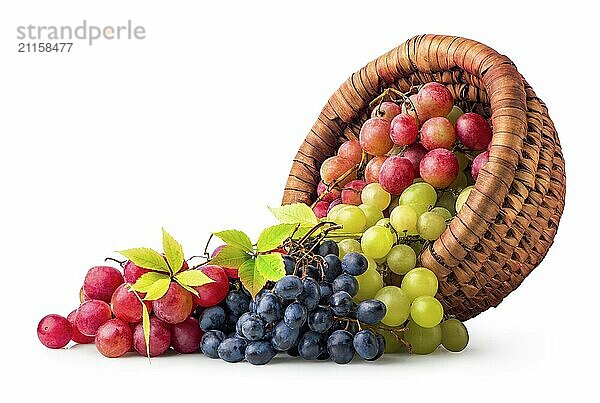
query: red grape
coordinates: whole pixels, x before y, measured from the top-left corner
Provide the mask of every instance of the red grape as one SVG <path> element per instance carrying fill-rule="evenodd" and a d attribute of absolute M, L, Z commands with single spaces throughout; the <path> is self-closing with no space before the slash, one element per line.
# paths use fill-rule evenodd
<path fill-rule="evenodd" d="M 371 118 L 366 121 L 361 128 L 359 136 L 361 147 L 368 153 L 372 155 L 379 156 L 384 155 L 390 151 L 393 145 L 390 135 L 390 122 L 382 118 Z"/>
<path fill-rule="evenodd" d="M 456 139 L 456 135 L 454 127 L 450 121 L 445 117 L 433 117 L 424 122 L 421 128 L 420 137 L 422 145 L 428 150 L 439 148 L 451 149 L 453 146 Z"/>
<path fill-rule="evenodd" d="M 116 317 L 126 322 L 135 323 L 142 321 L 142 304 L 133 291 L 130 291 L 127 285 L 123 284 L 116 289 L 111 299 L 112 310 L 115 316 Z M 152 304 L 149 300 L 144 302 L 149 312 L 152 310 Z"/>
<path fill-rule="evenodd" d="M 416 142 L 418 134 L 418 125 L 415 117 L 405 113 L 401 113 L 392 120 L 391 125 L 390 136 L 394 144 L 401 146 L 404 146 L 412 144 Z"/>
<path fill-rule="evenodd" d="M 366 182 L 362 180 L 353 180 L 343 187 L 341 194 L 342 203 L 352 205 L 359 205 L 362 203 L 361 198 L 362 189 L 366 186 Z"/>
<path fill-rule="evenodd" d="M 50 314 L 41 319 L 37 328 L 37 334 L 41 343 L 48 348 L 57 349 L 61 348 L 67 345 L 71 339 L 72 335 L 72 327 L 70 322 L 65 318 L 59 315 L 54 314 Z"/>
<path fill-rule="evenodd" d="M 435 188 L 438 189 L 444 188 L 448 186 L 455 180 L 458 175 L 459 169 L 458 161 L 455 155 L 449 150 L 438 148 L 427 153 L 420 162 L 420 175 L 424 180 Z"/>
<path fill-rule="evenodd" d="M 343 158 L 339 156 L 335 156 L 327 159 L 323 162 L 320 169 L 320 173 L 321 177 L 325 184 L 329 184 L 338 179 L 348 171 L 356 165 L 353 161 Z M 344 179 L 340 184 L 342 186 L 347 183 L 356 178 L 356 174 L 357 173 L 353 172 Z"/>
<path fill-rule="evenodd" d="M 110 302 L 111 297 L 117 287 L 124 283 L 124 278 L 120 271 L 112 267 L 106 266 L 97 266 L 90 269 L 86 275 L 85 278 L 83 287 L 85 296 L 90 299 L 101 300 L 105 302 Z"/>
<path fill-rule="evenodd" d="M 379 182 L 379 175 L 382 165 L 388 157 L 382 156 L 378 156 L 371 159 L 367 164 L 365 168 L 364 176 L 367 183 Z"/>
<path fill-rule="evenodd" d="M 341 157 L 351 161 L 355 164 L 359 164 L 362 159 L 362 149 L 359 140 L 348 140 L 341 144 L 338 150 L 337 155 Z"/>
<path fill-rule="evenodd" d="M 173 281 L 169 285 L 167 292 L 160 298 L 153 301 L 153 311 L 157 318 L 169 324 L 174 324 L 182 322 L 188 317 L 189 317 L 193 309 L 193 294 L 186 290 L 177 283 Z"/>
<path fill-rule="evenodd" d="M 168 326 L 163 322 L 155 317 L 150 317 L 150 328 L 149 343 L 150 357 L 155 357 L 161 355 L 169 349 L 171 342 L 171 335 Z M 139 323 L 135 328 L 133 332 L 133 345 L 136 351 L 141 355 L 145 356 L 147 354 L 143 328 L 143 324 Z"/>
<path fill-rule="evenodd" d="M 313 208 L 313 212 L 314 212 L 317 218 L 322 218 L 326 216 L 329 208 L 329 203 L 325 201 L 322 200 L 317 202 Z"/>
<path fill-rule="evenodd" d="M 83 335 L 79 330 L 75 324 L 75 320 L 77 315 L 77 310 L 74 310 L 67 316 L 67 320 L 71 323 L 72 329 L 72 335 L 71 339 L 76 343 L 83 344 L 88 344 L 94 342 L 94 337 Z"/>
<path fill-rule="evenodd" d="M 372 118 L 378 117 L 390 121 L 394 120 L 394 117 L 401 113 L 402 109 L 397 103 L 391 102 L 386 101 L 381 103 L 381 104 L 374 108 L 371 114 Z"/>
<path fill-rule="evenodd" d="M 79 307 L 75 319 L 75 324 L 78 330 L 85 336 L 95 336 L 98 328 L 107 321 L 112 318 L 112 313 L 110 307 L 106 302 L 99 300 L 88 300 Z"/>
<path fill-rule="evenodd" d="M 394 195 L 399 195 L 410 185 L 411 185 L 414 178 L 414 169 L 411 161 L 406 158 L 399 156 L 391 156 L 382 164 L 379 176 L 379 181 L 384 190 Z"/>
<path fill-rule="evenodd" d="M 98 351 L 103 355 L 109 358 L 117 358 L 129 352 L 133 343 L 133 335 L 132 330 L 129 325 L 120 319 L 111 319 L 105 323 L 99 328 L 95 337 L 95 344 Z"/>
<path fill-rule="evenodd" d="M 340 204 L 341 202 L 341 198 L 338 198 L 331 202 L 328 208 L 327 213 L 329 213 L 334 206 Z"/>
<path fill-rule="evenodd" d="M 484 150 L 490 144 L 492 137 L 492 129 L 486 120 L 480 115 L 476 113 L 471 112 L 463 114 L 459 117 L 456 123 L 456 133 L 459 140 L 469 149 L 477 151 Z"/>
<path fill-rule="evenodd" d="M 340 197 L 341 193 L 339 189 L 335 188 L 332 188 L 327 194 L 323 196 L 321 200 L 331 203 L 334 200 Z M 317 192 L 318 196 L 322 196 L 320 195 L 327 190 L 327 185 L 322 181 L 320 181 L 317 188 Z"/>
<path fill-rule="evenodd" d="M 471 173 L 474 180 L 477 180 L 477 178 L 481 169 L 485 166 L 489 160 L 489 151 L 485 151 L 480 154 L 473 160 L 471 169 Z"/>
<path fill-rule="evenodd" d="M 409 95 L 409 100 L 402 105 L 402 113 L 408 114 L 414 118 L 419 126 L 424 122 L 427 118 L 418 103 L 418 99 L 417 94 Z"/>
<path fill-rule="evenodd" d="M 201 336 L 202 338 L 203 332 L 199 326 L 198 320 L 193 318 L 188 318 L 183 322 L 170 326 L 171 340 L 171 345 L 177 352 L 185 354 L 186 353 L 193 353 L 199 351 Z"/>
<path fill-rule="evenodd" d="M 422 159 L 428 152 L 426 148 L 420 143 L 416 143 L 407 147 L 404 151 L 402 155 L 403 157 L 408 159 L 412 163 L 414 170 L 414 174 L 415 178 L 420 177 L 419 168 L 420 163 Z"/>
<path fill-rule="evenodd" d="M 214 281 L 197 287 L 192 287 L 198 292 L 199 296 L 193 296 L 194 302 L 197 305 L 204 307 L 209 307 L 217 305 L 225 299 L 229 291 L 229 281 L 225 272 L 221 267 L 214 265 L 208 265 L 202 267 L 200 270 L 206 275 Z"/>
<path fill-rule="evenodd" d="M 428 119 L 434 117 L 444 117 L 448 115 L 452 109 L 454 100 L 452 95 L 448 88 L 442 84 L 435 82 L 431 82 L 424 85 L 419 91 L 417 95 L 417 101 L 419 105 L 419 110 L 423 115 L 419 114 L 419 119 L 423 122 Z"/>
<path fill-rule="evenodd" d="M 151 270 L 139 267 L 132 262 L 128 260 L 124 266 L 124 278 L 127 283 L 134 284 L 142 275 L 147 273 L 151 271 Z"/>

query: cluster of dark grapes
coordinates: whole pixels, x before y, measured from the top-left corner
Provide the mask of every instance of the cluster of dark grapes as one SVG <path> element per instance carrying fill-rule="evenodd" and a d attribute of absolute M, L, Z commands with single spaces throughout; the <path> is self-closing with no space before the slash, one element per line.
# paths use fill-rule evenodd
<path fill-rule="evenodd" d="M 307 360 L 331 360 L 341 365 L 350 362 L 356 354 L 366 360 L 373 361 L 381 357 L 385 350 L 385 339 L 371 329 L 386 315 L 386 306 L 382 301 L 371 299 L 355 304 L 352 297 L 358 292 L 358 283 L 355 277 L 366 272 L 369 262 L 361 253 L 348 253 L 340 261 L 338 246 L 335 242 L 326 240 L 283 256 L 287 275 L 279 280 L 269 289 L 264 289 L 252 300 L 246 290 L 242 288 L 231 290 L 222 305 L 204 309 L 199 316 L 200 326 L 205 333 L 201 340 L 201 350 L 206 356 L 232 362 L 245 360 L 254 365 L 261 365 L 270 362 L 278 353 L 285 352 L 291 356 L 299 356 Z"/>

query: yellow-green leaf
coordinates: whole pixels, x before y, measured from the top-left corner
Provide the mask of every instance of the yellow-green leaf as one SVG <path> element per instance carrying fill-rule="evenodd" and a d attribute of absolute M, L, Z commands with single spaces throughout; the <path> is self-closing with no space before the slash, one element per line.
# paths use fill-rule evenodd
<path fill-rule="evenodd" d="M 278 253 L 262 255 L 257 256 L 255 264 L 255 270 L 264 278 L 271 281 L 277 281 L 285 276 L 285 266 L 283 260 L 282 255 Z"/>
<path fill-rule="evenodd" d="M 146 304 L 142 303 L 143 319 L 143 328 L 144 338 L 146 346 L 146 351 L 148 359 L 150 359 L 150 320 L 148 309 L 147 310 Z"/>
<path fill-rule="evenodd" d="M 136 248 L 124 250 L 118 252 L 140 267 L 161 272 L 170 273 L 167 263 L 161 254 L 149 248 L 141 247 L 143 248 Z"/>
<path fill-rule="evenodd" d="M 184 261 L 184 255 L 182 247 L 163 227 L 162 231 L 163 235 L 163 249 L 168 263 L 173 273 L 176 274 L 182 268 Z"/>
<path fill-rule="evenodd" d="M 135 291 L 144 293 L 148 291 L 155 282 L 161 279 L 167 279 L 170 277 L 165 274 L 154 272 L 148 272 L 139 277 L 137 281 L 132 285 L 131 284 L 131 288 Z"/>
<path fill-rule="evenodd" d="M 170 285 L 171 279 L 167 277 L 167 278 L 160 279 L 156 281 L 150 286 L 144 299 L 149 301 L 156 300 L 160 298 L 165 295 L 168 290 Z"/>
<path fill-rule="evenodd" d="M 317 225 L 319 221 L 311 208 L 307 205 L 303 203 L 294 203 L 296 204 L 285 205 L 280 207 L 274 208 L 269 207 L 269 209 L 274 216 L 282 223 L 308 225 L 312 226 Z"/>
<path fill-rule="evenodd" d="M 267 281 L 256 269 L 255 263 L 254 259 L 250 259 L 243 263 L 239 269 L 238 272 L 241 281 L 244 286 L 251 294 L 253 299 L 259 291 L 263 288 Z"/>
<path fill-rule="evenodd" d="M 183 283 L 175 277 L 175 281 L 183 288 L 194 295 L 197 296 L 199 295 L 197 291 L 193 288 Z"/>
<path fill-rule="evenodd" d="M 226 230 L 222 231 L 213 233 L 213 234 L 218 237 L 222 240 L 228 245 L 236 247 L 244 251 L 251 253 L 253 252 L 253 246 L 251 241 L 248 236 L 244 232 L 237 230 Z"/>
<path fill-rule="evenodd" d="M 214 258 L 210 260 L 211 264 L 232 268 L 240 268 L 242 264 L 252 258 L 247 252 L 234 246 L 225 246 Z"/>
<path fill-rule="evenodd" d="M 290 237 L 294 231 L 298 224 L 289 224 L 283 223 L 264 229 L 258 238 L 257 247 L 258 252 L 266 252 L 274 249 L 282 245 L 283 241 Z"/>
<path fill-rule="evenodd" d="M 214 282 L 214 280 L 209 277 L 200 270 L 189 270 L 178 273 L 175 277 L 180 284 L 184 284 L 191 287 L 196 286 L 201 286 L 208 283 Z"/>

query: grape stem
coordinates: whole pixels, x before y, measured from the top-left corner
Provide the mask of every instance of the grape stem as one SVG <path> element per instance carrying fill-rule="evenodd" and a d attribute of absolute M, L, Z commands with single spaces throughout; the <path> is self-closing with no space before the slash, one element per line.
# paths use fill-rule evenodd
<path fill-rule="evenodd" d="M 123 268 L 126 262 L 127 261 L 121 261 L 114 258 L 108 257 L 106 259 L 105 257 L 105 262 L 108 261 L 112 261 L 118 264 Z"/>

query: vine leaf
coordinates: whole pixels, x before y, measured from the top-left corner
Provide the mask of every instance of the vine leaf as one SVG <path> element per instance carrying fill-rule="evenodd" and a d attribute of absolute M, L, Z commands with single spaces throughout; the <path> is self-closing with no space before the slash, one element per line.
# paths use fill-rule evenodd
<path fill-rule="evenodd" d="M 170 273 L 167 263 L 161 254 L 150 248 L 140 247 L 142 248 L 135 248 L 119 251 L 118 252 L 139 267 L 165 273 Z"/>
<path fill-rule="evenodd" d="M 143 330 L 144 338 L 146 346 L 146 353 L 149 360 L 150 360 L 150 319 L 148 310 L 146 306 L 146 304 L 142 303 L 142 308 L 143 318 L 142 322 L 143 326 Z"/>
<path fill-rule="evenodd" d="M 184 284 L 191 287 L 196 286 L 201 286 L 208 283 L 214 282 L 214 280 L 209 277 L 204 273 L 200 270 L 189 270 L 178 273 L 175 278 L 179 283 Z"/>
<path fill-rule="evenodd" d="M 255 259 L 249 259 L 244 262 L 240 267 L 238 272 L 240 279 L 244 285 L 246 289 L 250 292 L 253 298 L 256 296 L 265 285 L 267 280 L 265 279 L 257 269 Z"/>
<path fill-rule="evenodd" d="M 273 281 L 277 281 L 285 276 L 285 267 L 282 255 L 278 253 L 271 253 L 273 254 L 258 255 L 256 259 L 255 265 L 255 269 L 261 276 L 267 280 Z"/>
<path fill-rule="evenodd" d="M 212 264 L 232 268 L 240 268 L 247 261 L 252 259 L 252 256 L 245 251 L 237 247 L 233 246 L 226 246 L 209 262 Z"/>
<path fill-rule="evenodd" d="M 149 288 L 144 299 L 150 301 L 156 300 L 160 298 L 165 295 L 169 288 L 171 281 L 170 277 L 166 277 L 158 280 L 153 283 Z"/>
<path fill-rule="evenodd" d="M 130 288 L 135 291 L 145 293 L 149 291 L 149 290 L 156 281 L 163 279 L 167 279 L 170 277 L 165 274 L 154 272 L 148 272 L 139 277 L 138 279 Z"/>
<path fill-rule="evenodd" d="M 236 247 L 246 252 L 251 253 L 253 252 L 253 246 L 251 241 L 249 237 L 244 232 L 237 230 L 224 230 L 213 234 L 223 240 L 227 245 Z"/>
<path fill-rule="evenodd" d="M 286 223 L 276 225 L 272 226 L 263 230 L 258 239 L 257 244 L 257 252 L 265 252 L 270 251 L 282 245 L 283 242 L 292 235 L 298 224 Z"/>
<path fill-rule="evenodd" d="M 274 208 L 269 207 L 269 209 L 274 216 L 282 223 L 289 224 L 299 224 L 302 226 L 315 226 L 319 221 L 312 209 L 307 205 L 303 203 L 294 203 L 296 204 L 285 205 L 280 207 Z"/>
<path fill-rule="evenodd" d="M 163 249 L 165 256 L 173 274 L 177 274 L 181 269 L 183 265 L 184 261 L 184 255 L 182 247 L 163 227 L 162 229 L 163 238 L 162 241 L 163 245 Z"/>

